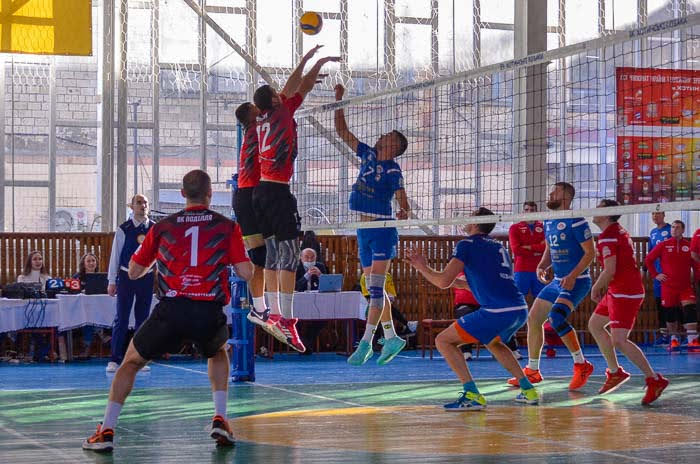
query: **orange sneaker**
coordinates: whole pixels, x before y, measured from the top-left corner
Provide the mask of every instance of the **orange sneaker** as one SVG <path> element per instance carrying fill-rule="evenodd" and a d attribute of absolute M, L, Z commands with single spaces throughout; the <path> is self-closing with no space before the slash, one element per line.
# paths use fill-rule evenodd
<path fill-rule="evenodd" d="M 541 375 L 539 370 L 533 370 L 526 366 L 523 370 L 524 373 L 527 377 L 529 381 L 533 384 L 542 382 L 543 379 Z M 520 386 L 517 378 L 514 377 L 507 380 L 508 385 L 518 387 Z"/>
<path fill-rule="evenodd" d="M 680 343 L 678 339 L 675 338 L 671 340 L 671 341 L 668 349 L 671 351 L 675 351 L 680 350 Z"/>
<path fill-rule="evenodd" d="M 646 385 L 646 393 L 642 400 L 641 405 L 649 405 L 658 398 L 664 390 L 669 384 L 669 380 L 665 378 L 660 374 L 656 373 L 656 377 L 650 377 L 645 379 Z"/>
<path fill-rule="evenodd" d="M 86 450 L 91 450 L 96 452 L 109 453 L 113 451 L 114 445 L 113 441 L 114 435 L 114 431 L 111 429 L 102 429 L 102 423 L 99 423 L 95 433 L 84 441 L 81 447 Z"/>
<path fill-rule="evenodd" d="M 221 415 L 215 415 L 212 421 L 212 425 L 211 432 L 210 436 L 217 442 L 217 446 L 232 446 L 235 444 L 235 440 L 233 434 L 227 421 Z"/>
<path fill-rule="evenodd" d="M 603 386 L 599 389 L 598 393 L 602 395 L 614 392 L 617 389 L 621 386 L 627 381 L 628 381 L 631 375 L 625 371 L 622 367 L 618 367 L 617 372 L 613 373 L 610 372 L 610 369 L 606 369 L 606 380 Z"/>
<path fill-rule="evenodd" d="M 688 350 L 691 351 L 700 351 L 700 340 L 696 338 L 691 342 L 688 343 Z"/>
<path fill-rule="evenodd" d="M 574 363 L 574 371 L 572 379 L 569 386 L 569 390 L 577 390 L 583 387 L 594 370 L 593 364 L 586 360 L 582 363 Z"/>

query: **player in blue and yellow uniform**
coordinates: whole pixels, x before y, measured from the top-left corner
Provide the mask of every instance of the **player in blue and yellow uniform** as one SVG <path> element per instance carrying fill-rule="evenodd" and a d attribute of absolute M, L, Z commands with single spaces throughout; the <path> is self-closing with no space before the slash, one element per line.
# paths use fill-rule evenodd
<path fill-rule="evenodd" d="M 516 287 L 509 254 L 500 242 L 491 239 L 488 235 L 495 227 L 495 223 L 468 224 L 465 229 L 468 237 L 457 244 L 452 257 L 443 271 L 435 271 L 428 266 L 425 257 L 414 251 L 410 253 L 407 260 L 431 283 L 441 288 L 464 285 L 470 289 L 481 306 L 477 311 L 464 315 L 437 336 L 435 345 L 463 384 L 463 391 L 457 400 L 444 406 L 446 410 L 455 411 L 484 409 L 487 400 L 479 392 L 459 347 L 463 344 L 483 343 L 498 361 L 518 379 L 522 390 L 515 400 L 528 404 L 538 404 L 539 395 L 525 375 L 509 347 L 505 344 L 527 320 L 527 305 L 523 295 Z M 494 215 L 491 211 L 481 207 L 472 216 Z M 463 271 L 467 282 L 455 279 Z"/>
<path fill-rule="evenodd" d="M 529 362 L 525 371 L 531 383 L 537 383 L 543 380 L 539 370 L 539 362 L 544 335 L 543 326 L 547 319 L 574 357 L 574 374 L 569 386 L 569 390 L 576 390 L 584 386 L 593 371 L 593 365 L 584 358 L 575 330 L 567 320 L 572 311 L 576 308 L 589 292 L 592 284 L 589 269 L 590 264 L 595 257 L 595 250 L 591 232 L 586 220 L 582 218 L 565 218 L 545 221 L 545 238 L 547 242 L 545 252 L 537 268 L 538 279 L 545 281 L 549 267 L 553 268 L 554 278 L 539 294 L 533 305 L 528 318 L 528 340 Z M 575 189 L 570 183 L 560 182 L 555 185 L 550 193 L 547 207 L 552 210 L 569 210 L 575 194 Z M 507 382 L 512 385 L 518 385 L 517 379 L 513 378 Z"/>
<path fill-rule="evenodd" d="M 359 213 L 360 221 L 393 220 L 393 215 L 391 202 L 395 195 L 400 208 L 396 215 L 396 219 L 407 219 L 410 212 L 401 169 L 394 159 L 405 153 L 408 143 L 404 135 L 395 130 L 381 136 L 373 148 L 361 142 L 348 129 L 343 110 L 338 108 L 335 112 L 335 126 L 337 134 L 357 155 L 361 161 L 360 171 L 351 193 L 349 201 L 350 210 Z M 384 291 L 386 273 L 391 260 L 396 256 L 396 248 L 398 241 L 398 231 L 391 226 L 357 230 L 357 235 L 359 256 L 370 294 L 370 302 L 365 332 L 356 350 L 347 360 L 352 365 L 363 365 L 372 355 L 372 341 L 377 325 L 381 320 L 385 341 L 381 354 L 377 361 L 379 365 L 385 364 L 393 359 L 406 345 L 406 341 L 396 335 L 392 321 L 390 303 Z M 345 88 L 340 84 L 335 87 L 336 101 L 342 100 Z"/>

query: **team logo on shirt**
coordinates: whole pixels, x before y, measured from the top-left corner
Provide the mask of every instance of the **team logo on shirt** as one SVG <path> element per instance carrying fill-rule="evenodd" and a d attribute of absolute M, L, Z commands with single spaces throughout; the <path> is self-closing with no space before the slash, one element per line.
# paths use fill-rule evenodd
<path fill-rule="evenodd" d="M 170 290 L 164 295 L 167 297 L 172 298 L 177 296 L 177 291 L 175 290 Z"/>
<path fill-rule="evenodd" d="M 689 251 L 689 247 L 687 246 L 683 246 L 682 249 L 683 252 L 687 252 Z"/>
<path fill-rule="evenodd" d="M 566 234 L 562 232 L 560 235 L 561 240 L 566 240 Z"/>
<path fill-rule="evenodd" d="M 666 236 L 668 235 L 668 231 L 662 231 L 661 234 L 662 236 Z"/>
<path fill-rule="evenodd" d="M 539 233 L 542 233 L 543 231 L 542 227 L 539 227 L 539 226 L 535 228 L 535 231 Z"/>
<path fill-rule="evenodd" d="M 566 228 L 566 224 L 563 222 L 561 222 L 557 224 L 557 229 L 560 230 L 564 230 Z"/>
<path fill-rule="evenodd" d="M 145 239 L 146 235 L 144 234 L 140 234 L 136 237 L 137 243 L 142 244 Z"/>

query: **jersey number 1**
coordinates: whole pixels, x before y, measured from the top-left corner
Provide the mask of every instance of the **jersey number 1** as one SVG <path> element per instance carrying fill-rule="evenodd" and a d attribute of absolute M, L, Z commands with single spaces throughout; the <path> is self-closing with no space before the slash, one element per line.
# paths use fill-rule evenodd
<path fill-rule="evenodd" d="M 266 122 L 261 125 L 257 126 L 257 132 L 259 143 L 259 149 L 260 153 L 264 153 L 271 148 L 267 141 L 270 131 L 270 122 Z"/>
<path fill-rule="evenodd" d="M 190 266 L 193 267 L 197 266 L 198 262 L 198 246 L 199 226 L 193 226 L 185 231 L 185 237 L 191 236 L 190 262 Z"/>

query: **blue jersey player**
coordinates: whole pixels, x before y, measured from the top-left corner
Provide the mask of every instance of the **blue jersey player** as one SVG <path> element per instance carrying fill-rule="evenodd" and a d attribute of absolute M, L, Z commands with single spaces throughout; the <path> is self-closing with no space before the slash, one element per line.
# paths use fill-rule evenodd
<path fill-rule="evenodd" d="M 481 306 L 477 311 L 464 315 L 437 336 L 435 345 L 463 384 L 463 391 L 457 400 L 444 406 L 446 410 L 454 411 L 483 409 L 486 404 L 485 398 L 479 392 L 459 347 L 463 344 L 483 343 L 498 361 L 518 379 L 522 390 L 515 401 L 536 405 L 539 401 L 538 394 L 523 372 L 514 355 L 505 343 L 527 321 L 527 305 L 523 295 L 516 287 L 509 254 L 500 242 L 491 239 L 488 235 L 495 227 L 495 223 L 468 224 L 465 228 L 468 237 L 457 244 L 452 257 L 443 271 L 432 270 L 427 264 L 425 257 L 414 251 L 409 254 L 408 260 L 429 282 L 440 288 L 447 288 L 453 285 L 469 288 Z M 472 216 L 494 215 L 491 211 L 481 207 Z M 455 279 L 463 271 L 467 281 Z"/>
<path fill-rule="evenodd" d="M 584 358 L 575 330 L 567 320 L 571 313 L 589 293 L 592 285 L 589 269 L 590 264 L 595 257 L 595 250 L 591 232 L 586 220 L 582 218 L 545 220 L 545 231 L 546 249 L 537 269 L 538 278 L 544 281 L 549 267 L 553 268 L 554 278 L 538 295 L 529 314 L 528 323 L 528 340 L 529 362 L 525 370 L 530 382 L 537 383 L 543 379 L 539 371 L 539 362 L 544 336 L 543 326 L 547 318 L 574 358 L 574 374 L 569 386 L 569 390 L 577 390 L 584 386 L 593 371 L 593 365 Z M 560 182 L 555 184 L 549 196 L 547 207 L 556 211 L 569 210 L 575 194 L 575 189 L 570 183 Z M 512 385 L 518 385 L 517 379 L 513 378 L 507 382 Z"/>
<path fill-rule="evenodd" d="M 335 112 L 335 126 L 337 134 L 357 155 L 361 161 L 360 171 L 351 193 L 349 203 L 350 210 L 360 214 L 360 221 L 393 220 L 392 200 L 395 196 L 401 210 L 395 215 L 399 219 L 406 219 L 411 211 L 403 185 L 403 178 L 400 166 L 394 160 L 404 153 L 408 144 L 404 135 L 395 130 L 381 136 L 373 148 L 361 142 L 348 129 L 343 110 L 338 108 Z M 384 290 L 385 278 L 391 259 L 395 257 L 398 235 L 397 229 L 390 226 L 357 230 L 357 236 L 359 257 L 365 275 L 370 296 L 370 303 L 365 332 L 356 350 L 347 360 L 352 365 L 363 365 L 372 355 L 372 340 L 378 324 L 381 321 L 385 342 L 380 356 L 376 362 L 380 365 L 388 363 L 405 347 L 406 341 L 396 335 L 392 321 L 390 304 Z M 335 90 L 336 101 L 341 101 L 345 90 L 342 85 L 336 85 Z"/>
<path fill-rule="evenodd" d="M 665 222 L 665 212 L 652 212 L 652 220 L 657 226 L 651 230 L 649 234 L 649 239 L 648 254 L 658 244 L 671 237 L 671 225 Z M 660 345 L 668 345 L 669 342 L 666 315 L 666 311 L 661 304 L 661 282 L 653 278 L 653 290 L 657 312 L 659 323 L 659 327 L 661 335 L 657 342 Z M 655 265 L 657 272 L 661 272 L 660 260 L 656 260 Z"/>

